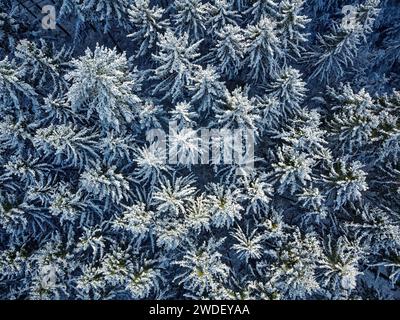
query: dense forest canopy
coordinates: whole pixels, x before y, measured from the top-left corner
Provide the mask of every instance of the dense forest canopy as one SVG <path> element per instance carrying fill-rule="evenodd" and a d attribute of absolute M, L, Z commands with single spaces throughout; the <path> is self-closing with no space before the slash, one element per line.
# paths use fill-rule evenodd
<path fill-rule="evenodd" d="M 90 0 L 0 0 L 0 299 L 398 299 L 400 295 L 400 3 L 396 0 Z M 203 146 L 206 139 L 214 149 L 211 158 Z"/>

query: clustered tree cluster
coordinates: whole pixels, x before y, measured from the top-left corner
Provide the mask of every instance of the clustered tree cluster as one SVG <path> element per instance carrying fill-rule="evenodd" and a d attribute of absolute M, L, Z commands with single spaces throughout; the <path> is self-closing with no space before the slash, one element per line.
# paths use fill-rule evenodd
<path fill-rule="evenodd" d="M 0 0 L 0 299 L 395 299 L 400 297 L 400 109 L 400 83 L 400 3 L 395 0 L 174 0 L 67 0 L 47 1 L 57 8 L 57 30 L 44 30 L 40 22 L 43 16 L 34 1 Z M 154 128 L 167 131 L 170 120 L 179 124 L 173 135 L 188 155 L 196 153 L 199 129 L 250 129 L 255 131 L 255 169 L 240 172 L 240 164 L 193 165 L 182 161 L 171 165 L 155 143 L 146 141 L 146 133 Z M 351 4 L 356 11 L 349 18 L 342 8 Z"/>

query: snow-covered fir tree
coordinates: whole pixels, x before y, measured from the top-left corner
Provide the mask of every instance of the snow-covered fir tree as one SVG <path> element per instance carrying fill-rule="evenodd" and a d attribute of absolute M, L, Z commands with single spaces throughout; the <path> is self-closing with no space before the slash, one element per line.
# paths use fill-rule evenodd
<path fill-rule="evenodd" d="M 164 98 L 171 97 L 173 101 L 184 95 L 184 89 L 191 83 L 191 79 L 195 71 L 199 66 L 194 63 L 194 60 L 199 57 L 198 49 L 200 41 L 190 45 L 189 36 L 186 32 L 181 36 L 175 36 L 172 30 L 168 29 L 164 34 L 160 36 L 158 44 L 159 49 L 159 53 L 152 56 L 158 66 L 154 71 L 154 79 L 158 79 L 157 84 L 152 92 L 155 94 L 164 93 Z"/>

